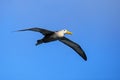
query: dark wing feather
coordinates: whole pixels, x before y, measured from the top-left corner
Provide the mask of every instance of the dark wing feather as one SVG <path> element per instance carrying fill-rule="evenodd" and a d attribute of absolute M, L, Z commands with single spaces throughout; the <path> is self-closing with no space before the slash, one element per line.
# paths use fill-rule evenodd
<path fill-rule="evenodd" d="M 85 53 L 80 46 L 76 43 L 72 41 L 65 37 L 64 37 L 61 39 L 58 40 L 72 48 L 74 50 L 85 60 L 87 60 L 86 54 Z"/>
<path fill-rule="evenodd" d="M 29 31 L 27 30 L 32 31 L 39 32 L 43 34 L 44 35 L 49 34 L 54 32 L 52 31 L 40 28 L 29 28 L 30 29 L 17 30 L 20 31 Z"/>

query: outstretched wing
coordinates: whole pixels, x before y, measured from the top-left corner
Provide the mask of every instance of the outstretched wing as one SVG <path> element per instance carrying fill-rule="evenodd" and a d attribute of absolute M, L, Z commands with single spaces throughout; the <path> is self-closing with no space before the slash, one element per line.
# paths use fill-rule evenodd
<path fill-rule="evenodd" d="M 87 60 L 87 57 L 85 53 L 80 46 L 76 43 L 72 41 L 65 37 L 64 37 L 61 39 L 58 40 L 72 48 L 74 50 L 85 60 Z"/>
<path fill-rule="evenodd" d="M 30 29 L 17 30 L 20 31 L 33 31 L 42 33 L 44 35 L 51 33 L 53 33 L 53 31 L 48 30 L 40 28 L 29 28 Z"/>

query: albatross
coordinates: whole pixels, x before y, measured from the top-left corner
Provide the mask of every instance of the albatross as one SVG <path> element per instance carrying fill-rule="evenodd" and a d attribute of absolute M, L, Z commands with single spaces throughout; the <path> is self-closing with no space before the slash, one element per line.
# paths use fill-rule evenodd
<path fill-rule="evenodd" d="M 85 53 L 81 47 L 79 47 L 81 46 L 71 40 L 65 37 L 65 34 L 72 34 L 72 32 L 71 32 L 66 29 L 65 29 L 58 31 L 53 31 L 41 28 L 38 28 L 34 27 L 36 28 L 31 28 L 20 30 L 17 31 L 32 31 L 39 32 L 45 36 L 41 39 L 37 40 L 36 45 L 36 46 L 43 43 L 46 43 L 58 40 L 71 48 L 75 51 L 86 61 L 87 61 L 87 57 Z"/>

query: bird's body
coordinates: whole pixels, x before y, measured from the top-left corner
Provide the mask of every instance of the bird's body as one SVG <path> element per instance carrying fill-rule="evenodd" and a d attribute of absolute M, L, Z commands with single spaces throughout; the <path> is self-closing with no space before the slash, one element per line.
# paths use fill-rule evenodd
<path fill-rule="evenodd" d="M 87 60 L 87 58 L 84 51 L 82 49 L 78 44 L 72 41 L 65 37 L 65 34 L 73 34 L 71 32 L 65 29 L 64 30 L 56 31 L 52 31 L 40 28 L 28 28 L 30 29 L 18 30 L 21 31 L 27 31 L 28 30 L 42 33 L 44 36 L 42 39 L 38 40 L 37 41 L 36 45 L 38 45 L 44 43 L 48 43 L 49 42 L 58 40 L 63 43 L 67 45 L 77 52 L 84 60 Z"/>
<path fill-rule="evenodd" d="M 54 34 L 56 33 L 51 33 L 46 35 L 41 39 L 39 41 L 38 39 L 36 45 L 38 45 L 42 43 L 47 43 L 52 41 L 56 41 L 58 39 L 56 35 Z"/>

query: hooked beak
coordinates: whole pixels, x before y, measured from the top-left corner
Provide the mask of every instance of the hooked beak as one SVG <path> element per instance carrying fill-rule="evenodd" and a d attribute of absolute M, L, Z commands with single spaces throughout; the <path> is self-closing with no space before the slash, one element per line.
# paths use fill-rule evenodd
<path fill-rule="evenodd" d="M 72 35 L 72 32 L 71 32 L 67 30 L 66 34 L 68 34 Z"/>

